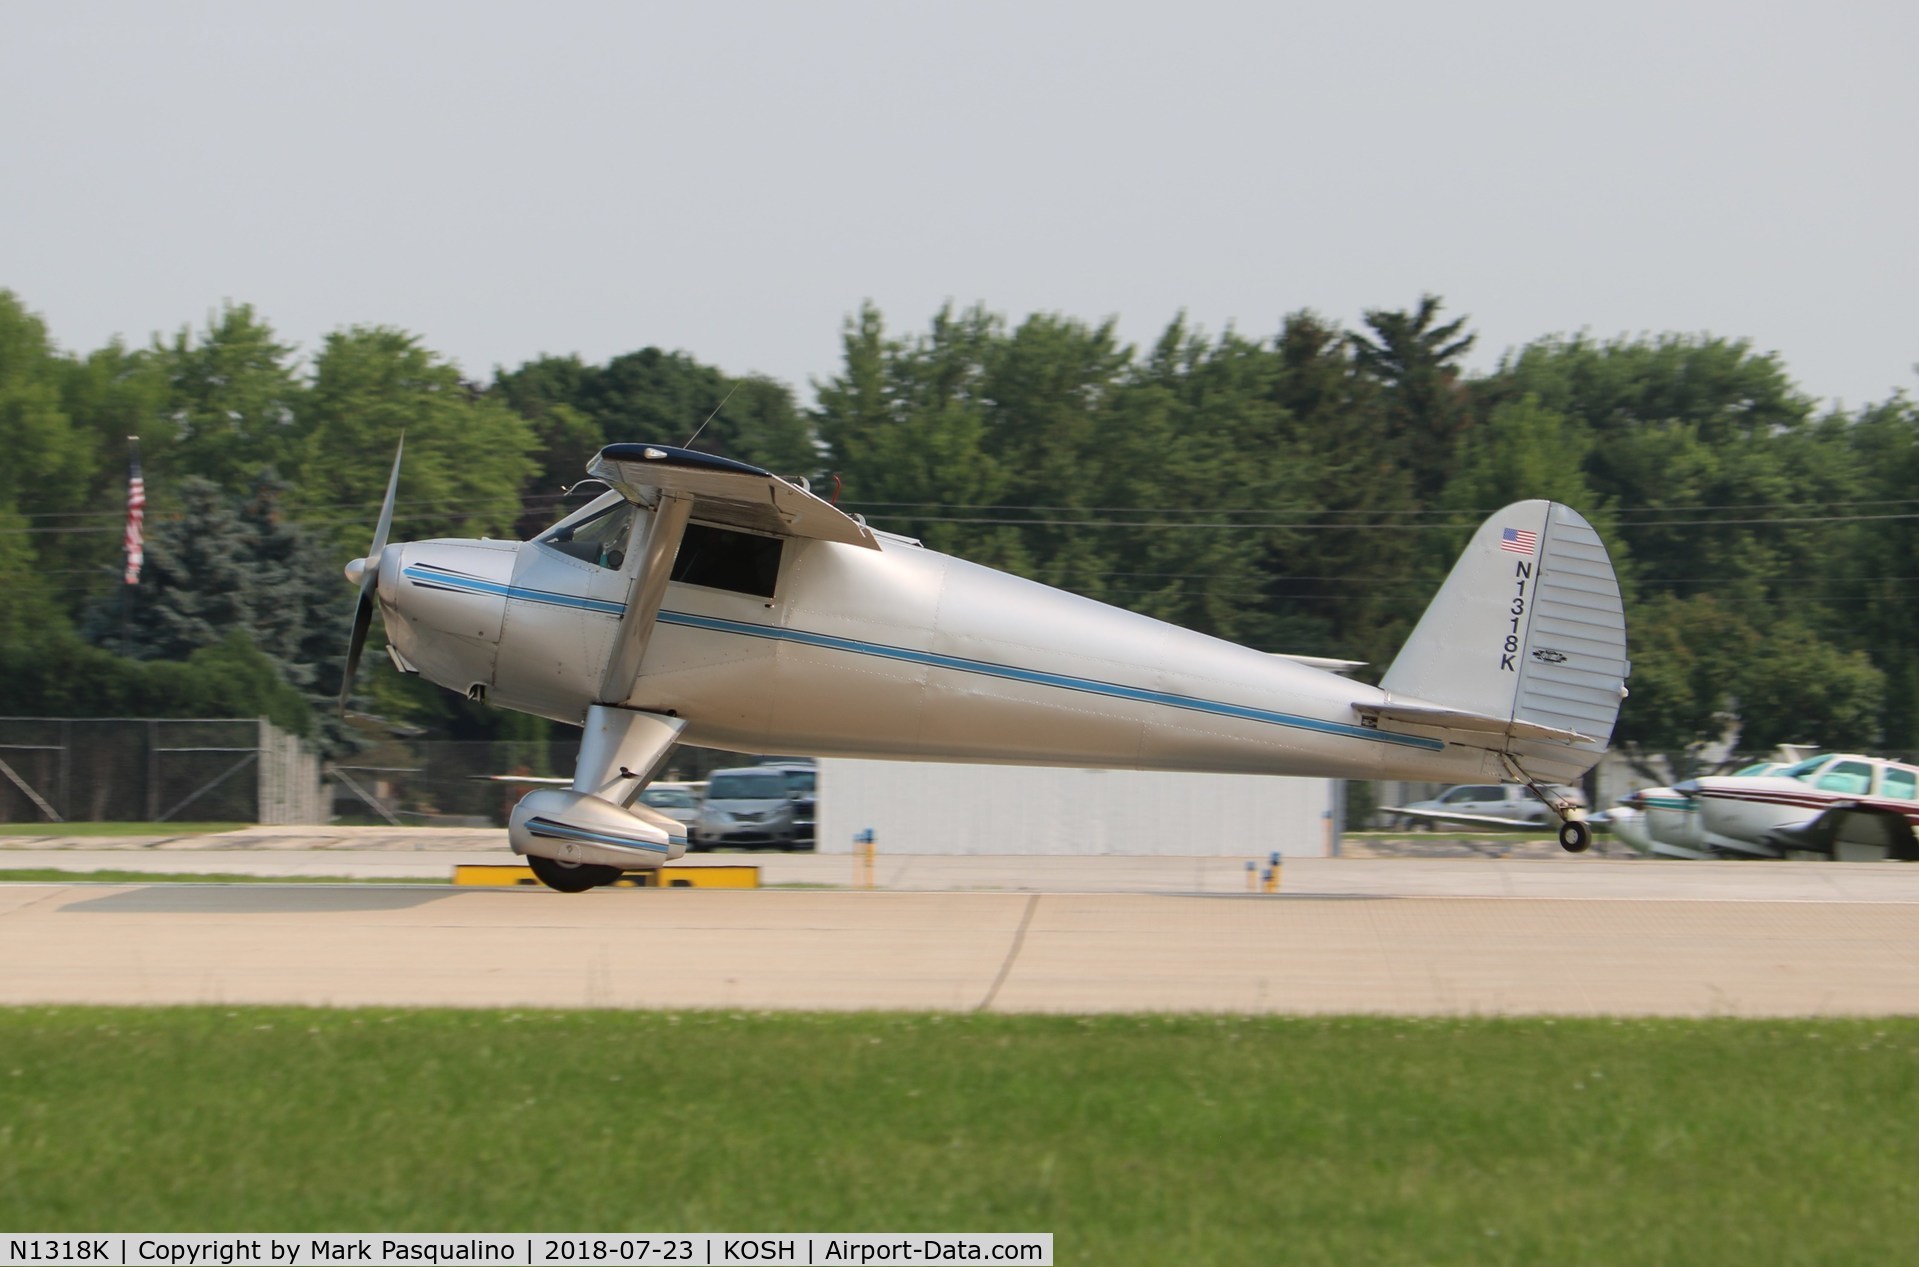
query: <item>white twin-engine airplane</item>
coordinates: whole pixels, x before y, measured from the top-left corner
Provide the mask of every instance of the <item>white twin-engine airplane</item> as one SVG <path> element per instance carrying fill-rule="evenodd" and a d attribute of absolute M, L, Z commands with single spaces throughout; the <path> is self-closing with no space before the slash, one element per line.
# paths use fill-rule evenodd
<path fill-rule="evenodd" d="M 371 550 L 345 570 L 360 589 L 341 700 L 343 709 L 378 598 L 395 666 L 478 700 L 585 727 L 572 785 L 528 792 L 510 816 L 509 842 L 549 887 L 579 892 L 683 855 L 685 826 L 637 802 L 637 796 L 679 742 L 740 751 L 1013 764 L 1439 781 L 1516 780 L 1543 790 L 1579 777 L 1605 752 L 1629 674 L 1620 593 L 1601 539 L 1575 510 L 1540 499 L 1513 504 L 1485 521 L 1378 688 L 1314 667 L 1329 662 L 1269 655 L 929 550 L 912 539 L 874 530 L 791 481 L 738 462 L 667 445 L 608 445 L 588 468 L 611 489 L 530 542 L 443 539 L 387 545 L 401 460 L 397 456 Z M 1565 849 L 1586 850 L 1592 828 L 1548 792 Z"/>
<path fill-rule="evenodd" d="M 1782 858 L 1805 853 L 1823 854 L 1835 861 L 1919 860 L 1919 766 L 1866 755 L 1822 754 L 1794 763 L 1763 763 L 1732 774 L 1696 778 L 1675 785 L 1637 790 L 1604 817 L 1612 830 L 1634 849 L 1656 856 L 1678 858 Z"/>

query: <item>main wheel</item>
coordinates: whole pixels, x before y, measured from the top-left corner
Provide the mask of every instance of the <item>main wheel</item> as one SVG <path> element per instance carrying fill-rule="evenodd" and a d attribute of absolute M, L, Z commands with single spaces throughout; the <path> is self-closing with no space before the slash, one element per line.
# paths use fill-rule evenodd
<path fill-rule="evenodd" d="M 1583 853 L 1590 847 L 1592 840 L 1591 826 L 1585 820 L 1569 820 L 1561 824 L 1558 830 L 1558 841 L 1567 852 Z"/>
<path fill-rule="evenodd" d="M 536 877 L 546 886 L 557 891 L 568 893 L 582 892 L 613 882 L 622 874 L 621 868 L 610 866 L 572 863 L 530 854 L 528 862 Z"/>

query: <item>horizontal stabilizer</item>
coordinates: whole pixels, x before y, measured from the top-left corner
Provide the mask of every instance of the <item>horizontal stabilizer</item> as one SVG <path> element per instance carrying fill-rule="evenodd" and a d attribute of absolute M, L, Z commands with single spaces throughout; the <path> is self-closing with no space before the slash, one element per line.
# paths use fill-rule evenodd
<path fill-rule="evenodd" d="M 1347 674 L 1366 666 L 1366 661 L 1333 658 L 1289 653 L 1274 652 L 1268 653 L 1277 659 L 1287 660 L 1304 666 L 1338 674 Z"/>
<path fill-rule="evenodd" d="M 1576 731 L 1552 727 L 1512 717 L 1503 717 L 1432 705 L 1398 702 L 1384 705 L 1370 705 L 1360 708 L 1361 715 L 1407 723 L 1482 733 L 1503 735 L 1509 738 L 1573 744 L 1603 743 L 1604 739 L 1582 734 Z"/>
<path fill-rule="evenodd" d="M 662 445 L 623 443 L 606 446 L 589 465 L 589 473 L 613 486 L 631 501 L 651 507 L 662 494 L 686 496 L 693 501 L 692 519 L 764 534 L 833 541 L 878 550 L 876 536 L 861 522 L 789 480 L 747 464 L 686 449 Z"/>

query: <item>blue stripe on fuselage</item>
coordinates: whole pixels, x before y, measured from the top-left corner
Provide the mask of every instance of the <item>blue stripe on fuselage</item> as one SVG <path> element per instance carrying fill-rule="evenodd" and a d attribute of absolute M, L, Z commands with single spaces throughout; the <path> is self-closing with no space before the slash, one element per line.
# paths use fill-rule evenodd
<path fill-rule="evenodd" d="M 403 570 L 403 577 L 418 584 L 504 597 L 510 599 L 578 609 L 618 617 L 624 613 L 624 603 L 589 598 L 582 596 L 497 583 L 413 564 Z"/>
<path fill-rule="evenodd" d="M 1373 742 L 1437 751 L 1446 747 L 1442 740 L 1403 734 L 1201 698 L 1153 691 L 1131 686 L 787 628 L 663 610 L 657 616 L 662 624 L 792 643 L 1063 689 Z M 502 584 L 435 570 L 421 572 L 410 566 L 402 573 L 411 581 L 616 616 L 624 614 L 625 604 Z"/>
<path fill-rule="evenodd" d="M 791 629 L 662 610 L 660 623 L 793 643 L 1064 689 L 1340 736 L 1432 750 L 1444 749 L 1442 740 L 1392 733 L 1314 718 L 1089 679 Z"/>

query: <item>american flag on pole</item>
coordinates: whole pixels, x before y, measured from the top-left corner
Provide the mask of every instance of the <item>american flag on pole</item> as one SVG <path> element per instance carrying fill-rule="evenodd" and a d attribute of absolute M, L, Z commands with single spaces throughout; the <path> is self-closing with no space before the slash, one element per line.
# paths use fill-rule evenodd
<path fill-rule="evenodd" d="M 1506 528 L 1501 533 L 1500 550 L 1532 556 L 1537 550 L 1538 534 L 1529 530 Z"/>
<path fill-rule="evenodd" d="M 143 529 L 145 498 L 144 483 L 138 455 L 137 437 L 130 437 L 132 451 L 127 496 L 127 514 L 124 535 L 125 563 L 124 582 L 129 585 L 138 584 L 143 563 Z"/>

